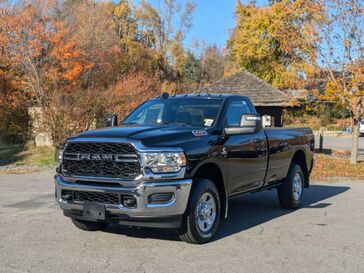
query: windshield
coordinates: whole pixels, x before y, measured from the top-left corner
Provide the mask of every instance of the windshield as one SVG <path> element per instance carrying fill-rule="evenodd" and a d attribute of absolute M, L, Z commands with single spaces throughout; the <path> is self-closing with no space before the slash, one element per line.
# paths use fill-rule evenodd
<path fill-rule="evenodd" d="M 171 98 L 167 99 L 150 100 L 139 107 L 126 118 L 123 122 L 123 124 L 138 124 L 142 125 L 161 124 L 176 124 L 188 126 L 205 127 L 211 127 L 217 117 L 217 115 L 222 103 L 222 99 L 218 99 L 174 98 L 176 99 Z"/>

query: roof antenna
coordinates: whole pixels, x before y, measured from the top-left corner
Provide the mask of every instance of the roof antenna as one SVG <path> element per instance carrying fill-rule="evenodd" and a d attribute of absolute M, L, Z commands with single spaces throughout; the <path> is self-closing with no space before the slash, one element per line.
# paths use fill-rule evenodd
<path fill-rule="evenodd" d="M 163 92 L 162 97 L 164 99 L 168 99 L 169 98 L 169 94 L 167 92 Z"/>

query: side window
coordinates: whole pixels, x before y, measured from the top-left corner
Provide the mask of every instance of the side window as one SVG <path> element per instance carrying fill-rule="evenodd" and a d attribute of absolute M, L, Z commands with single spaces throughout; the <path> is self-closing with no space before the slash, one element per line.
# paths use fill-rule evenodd
<path fill-rule="evenodd" d="M 226 120 L 225 122 L 226 126 L 231 127 L 239 127 L 240 125 L 240 121 L 241 115 L 245 114 L 249 114 L 252 113 L 252 112 L 248 104 L 245 100 L 237 100 L 239 101 L 234 101 L 229 104 L 226 115 Z"/>

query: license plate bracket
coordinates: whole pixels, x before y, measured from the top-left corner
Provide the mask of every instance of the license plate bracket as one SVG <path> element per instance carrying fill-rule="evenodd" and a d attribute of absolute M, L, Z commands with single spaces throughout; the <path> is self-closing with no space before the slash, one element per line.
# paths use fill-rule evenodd
<path fill-rule="evenodd" d="M 83 209 L 83 216 L 86 218 L 101 220 L 105 220 L 106 218 L 106 210 L 105 205 L 99 204 L 89 203 L 85 203 Z"/>

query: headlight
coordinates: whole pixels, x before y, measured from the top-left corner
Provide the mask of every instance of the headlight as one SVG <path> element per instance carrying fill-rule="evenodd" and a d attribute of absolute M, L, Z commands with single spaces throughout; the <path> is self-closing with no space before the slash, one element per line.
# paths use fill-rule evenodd
<path fill-rule="evenodd" d="M 168 173 L 177 172 L 181 169 L 180 168 L 186 165 L 186 160 L 185 156 L 183 152 L 176 152 L 156 153 L 150 152 L 152 153 L 143 153 L 141 154 L 142 162 L 143 166 L 149 168 L 155 173 Z"/>
<path fill-rule="evenodd" d="M 55 151 L 55 156 L 56 166 L 57 170 L 60 166 L 62 162 L 62 158 L 64 150 L 64 145 L 61 145 L 57 147 Z"/>

